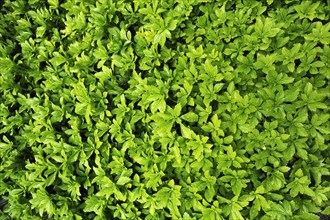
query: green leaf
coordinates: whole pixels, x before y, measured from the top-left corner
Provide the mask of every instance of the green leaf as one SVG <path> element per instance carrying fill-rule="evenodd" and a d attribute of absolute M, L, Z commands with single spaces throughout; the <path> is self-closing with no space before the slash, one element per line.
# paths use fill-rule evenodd
<path fill-rule="evenodd" d="M 296 148 L 297 152 L 297 155 L 303 159 L 306 160 L 308 160 L 308 152 L 304 149 L 298 147 Z"/>
<path fill-rule="evenodd" d="M 329 215 L 330 215 L 330 206 L 327 206 L 322 212 L 322 214 Z"/>
<path fill-rule="evenodd" d="M 320 217 L 318 215 L 310 213 L 306 213 L 302 214 L 296 217 L 299 217 L 299 219 L 304 220 L 320 220 Z"/>
<path fill-rule="evenodd" d="M 57 9 L 59 5 L 59 1 L 57 0 L 47 0 L 49 5 L 50 5 L 50 8 L 53 9 Z"/>
<path fill-rule="evenodd" d="M 54 52 L 53 54 L 53 58 L 52 58 L 48 61 L 55 67 L 57 67 L 66 62 L 67 59 L 62 55 L 58 52 Z"/>
<path fill-rule="evenodd" d="M 226 22 L 227 16 L 226 10 L 225 9 L 225 5 L 227 4 L 223 4 L 221 8 L 217 9 L 215 9 L 215 13 L 218 18 L 217 22 L 219 22 L 221 24 Z"/>
<path fill-rule="evenodd" d="M 325 103 L 319 102 L 313 102 L 315 103 L 310 103 L 309 102 L 308 107 L 311 111 L 315 111 L 314 112 L 318 110 L 316 109 L 327 109 L 328 107 Z"/>
<path fill-rule="evenodd" d="M 164 113 L 166 109 L 166 104 L 165 100 L 161 99 L 159 100 L 157 100 L 152 103 L 150 107 L 152 113 L 155 113 L 157 109 L 158 110 L 160 110 L 158 111 Z"/>
<path fill-rule="evenodd" d="M 117 184 L 118 185 L 125 185 L 127 183 L 131 181 L 132 180 L 128 177 L 122 176 L 118 179 Z"/>
<path fill-rule="evenodd" d="M 229 218 L 229 220 L 244 220 L 244 219 L 241 213 L 240 212 L 241 207 L 237 208 L 235 207 L 237 206 L 233 206 L 230 213 Z"/>
<path fill-rule="evenodd" d="M 243 188 L 246 187 L 246 184 L 243 183 L 242 180 L 237 179 L 234 181 L 234 185 L 233 183 L 232 188 L 234 195 L 240 195 Z"/>
<path fill-rule="evenodd" d="M 10 72 L 14 66 L 14 62 L 8 58 L 6 58 L 0 57 L 0 68 L 2 72 L 2 74 L 6 74 L 10 73 Z"/>
<path fill-rule="evenodd" d="M 156 196 L 158 203 L 158 208 L 163 208 L 167 206 L 170 201 L 171 193 L 171 189 L 167 187 L 163 187 L 163 188 L 159 190 L 156 194 Z"/>
<path fill-rule="evenodd" d="M 31 207 L 32 209 L 36 209 L 36 210 L 39 214 L 41 217 L 46 212 L 50 217 L 56 214 L 54 205 L 51 199 L 45 190 L 39 189 L 41 190 L 37 190 L 37 192 L 32 194 L 32 199 L 29 200 L 32 206 Z"/>
<path fill-rule="evenodd" d="M 86 114 L 87 106 L 90 104 L 86 103 L 76 103 L 75 108 L 75 113 L 77 113 L 79 115 L 84 115 Z"/>
<path fill-rule="evenodd" d="M 174 108 L 174 112 L 173 110 L 174 116 L 179 117 L 181 114 L 182 107 L 180 103 L 178 103 Z"/>
<path fill-rule="evenodd" d="M 103 83 L 109 79 L 111 78 L 112 74 L 112 70 L 106 66 L 104 64 L 102 67 L 102 71 L 100 72 L 95 73 L 95 77 L 99 79 L 101 83 Z"/>
<path fill-rule="evenodd" d="M 215 197 L 215 191 L 213 187 L 210 187 L 206 189 L 205 193 L 205 197 L 208 202 L 212 202 L 213 200 L 214 195 Z"/>
<path fill-rule="evenodd" d="M 224 144 L 229 144 L 233 142 L 233 136 L 231 135 L 224 138 Z"/>
<path fill-rule="evenodd" d="M 73 92 L 77 99 L 82 103 L 88 103 L 90 102 L 90 98 L 88 94 L 88 91 L 83 82 L 79 81 L 81 82 L 75 83 L 73 87 L 74 87 Z"/>
<path fill-rule="evenodd" d="M 190 139 L 192 138 L 192 134 L 194 134 L 194 132 L 187 127 L 181 123 L 180 125 L 182 136 L 185 138 Z"/>
<path fill-rule="evenodd" d="M 265 193 L 265 189 L 262 185 L 258 187 L 257 188 L 255 192 L 255 193 L 260 194 L 261 194 Z"/>
<path fill-rule="evenodd" d="M 96 196 L 91 196 L 85 201 L 85 205 L 84 212 L 94 212 L 98 215 L 102 215 L 104 203 L 104 200 L 101 199 Z"/>
<path fill-rule="evenodd" d="M 249 133 L 253 131 L 251 130 L 253 130 L 255 126 L 254 126 L 250 124 L 242 124 L 244 125 L 239 125 L 238 128 L 244 133 Z"/>
<path fill-rule="evenodd" d="M 182 119 L 189 122 L 197 122 L 198 120 L 198 115 L 196 113 L 192 112 L 189 112 L 181 116 Z"/>

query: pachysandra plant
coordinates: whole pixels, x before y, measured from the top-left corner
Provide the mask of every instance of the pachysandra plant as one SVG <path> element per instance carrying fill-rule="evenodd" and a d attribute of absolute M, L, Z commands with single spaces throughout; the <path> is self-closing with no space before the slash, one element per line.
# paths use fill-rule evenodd
<path fill-rule="evenodd" d="M 18 0 L 0 2 L 0 219 L 97 219 L 206 219 L 210 220 L 229 219 L 259 219 L 263 220 L 288 219 L 320 219 L 316 213 L 330 214 L 329 202 L 330 194 L 329 114 L 330 42 L 330 1 L 274 0 L 228 0 L 224 1 L 192 0 L 169 1 L 57 0 Z"/>

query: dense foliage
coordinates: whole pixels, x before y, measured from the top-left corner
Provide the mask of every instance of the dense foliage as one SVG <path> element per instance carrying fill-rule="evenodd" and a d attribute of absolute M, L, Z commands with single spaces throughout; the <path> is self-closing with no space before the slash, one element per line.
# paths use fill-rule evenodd
<path fill-rule="evenodd" d="M 205 219 L 209 220 L 228 219 L 236 220 L 245 219 L 319 219 L 314 213 L 329 213 L 330 181 L 329 115 L 330 41 L 330 1 L 280 0 L 229 0 L 225 1 L 199 0 L 162 1 L 126 0 L 7 0 L 1 5 L 0 22 L 0 196 L 5 202 L 0 213 L 0 219 L 78 219 Z"/>

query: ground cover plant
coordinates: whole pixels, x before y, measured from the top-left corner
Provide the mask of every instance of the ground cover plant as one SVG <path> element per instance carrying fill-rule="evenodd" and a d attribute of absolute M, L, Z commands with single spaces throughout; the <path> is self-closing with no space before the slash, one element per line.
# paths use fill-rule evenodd
<path fill-rule="evenodd" d="M 235 0 L 220 1 L 206 0 L 154 1 L 134 0 L 17 0 L 2 2 L 0 13 L 0 219 L 77 219 L 206 219 L 210 220 L 271 219 L 318 219 L 317 213 L 330 214 L 329 202 L 330 192 L 329 112 L 330 42 L 330 1 L 284 0 Z"/>

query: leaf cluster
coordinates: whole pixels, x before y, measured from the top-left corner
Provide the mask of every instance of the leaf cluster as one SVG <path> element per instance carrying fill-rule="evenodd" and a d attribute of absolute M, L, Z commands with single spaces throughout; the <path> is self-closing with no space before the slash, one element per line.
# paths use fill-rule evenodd
<path fill-rule="evenodd" d="M 154 1 L 96 0 L 17 0 L 4 2 L 0 11 L 0 197 L 7 201 L 0 213 L 0 219 L 147 219 L 205 219 L 209 220 L 228 219 L 234 220 L 247 219 L 319 219 L 314 213 L 324 210 L 329 213 L 330 183 L 329 125 L 330 31 L 330 1 L 272 0 L 213 1 L 207 0 Z"/>

